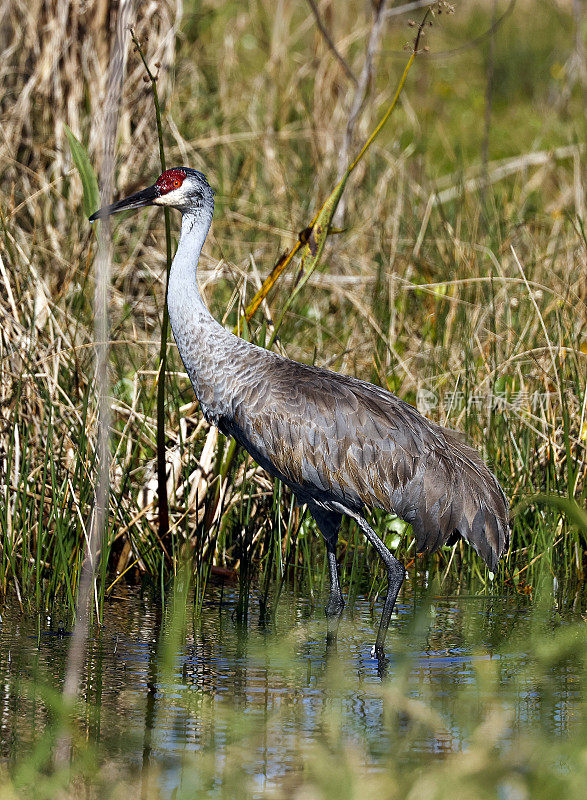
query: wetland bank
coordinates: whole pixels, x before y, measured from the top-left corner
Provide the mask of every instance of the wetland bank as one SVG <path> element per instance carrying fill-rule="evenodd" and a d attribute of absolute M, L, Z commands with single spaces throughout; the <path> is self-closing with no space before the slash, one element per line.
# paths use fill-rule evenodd
<path fill-rule="evenodd" d="M 169 532 L 161 537 L 157 517 L 157 399 L 166 248 L 163 219 L 149 211 L 116 223 L 109 312 L 110 496 L 78 703 L 70 714 L 61 697 L 95 485 L 98 420 L 93 308 L 96 241 L 84 216 L 82 183 L 73 165 L 65 122 L 98 169 L 101 161 L 101 125 L 117 4 L 47 2 L 31 8 L 9 3 L 0 7 L 0 309 L 0 589 L 2 596 L 0 639 L 0 797 L 334 797 L 579 797 L 584 788 L 586 402 L 584 21 L 578 2 L 459 3 L 454 14 L 436 16 L 392 117 L 344 189 L 345 214 L 314 272 L 301 280 L 295 260 L 246 324 L 242 314 L 281 255 L 291 249 L 337 181 L 353 104 L 373 32 L 373 9 L 366 3 L 317 3 L 318 14 L 349 71 L 320 31 L 312 4 L 290 0 L 251 4 L 155 2 L 144 8 L 133 29 L 157 78 L 167 163 L 190 163 L 207 175 L 217 194 L 213 231 L 203 255 L 202 292 L 216 319 L 258 344 L 386 386 L 436 421 L 464 432 L 495 471 L 513 505 L 512 547 L 494 576 L 468 547 L 445 548 L 434 556 L 418 557 L 403 522 L 375 513 L 370 522 L 409 571 L 388 636 L 386 675 L 369 656 L 386 576 L 352 524 L 344 523 L 338 556 L 347 605 L 335 648 L 328 645 L 323 612 L 327 575 L 322 541 L 288 492 L 202 419 L 174 344 L 168 342 L 164 432 L 168 464 Z M 129 45 L 116 145 L 116 184 L 124 196 L 160 172 L 153 99 L 139 55 Z M 409 54 L 402 48 L 415 32 L 388 2 L 364 102 L 348 141 L 351 157 L 384 113 Z M 67 764 L 56 764 L 53 754 L 65 730 L 71 745 Z"/>

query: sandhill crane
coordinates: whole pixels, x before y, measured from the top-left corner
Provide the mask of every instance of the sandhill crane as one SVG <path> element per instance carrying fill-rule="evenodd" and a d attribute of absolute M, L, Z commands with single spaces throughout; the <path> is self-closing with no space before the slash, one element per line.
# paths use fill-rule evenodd
<path fill-rule="evenodd" d="M 325 540 L 329 571 L 330 593 L 325 610 L 328 618 L 340 618 L 344 604 L 338 578 L 336 549 L 342 514 L 352 517 L 383 560 L 387 572 L 388 586 L 373 654 L 381 658 L 392 611 L 406 572 L 402 564 L 395 558 L 365 519 L 365 507 L 378 507 L 396 515 L 412 525 L 418 551 L 432 551 L 461 537 L 471 544 L 493 572 L 509 543 L 508 504 L 500 485 L 474 449 L 461 442 L 457 434 L 430 421 L 410 405 L 378 386 L 324 369 L 299 363 L 235 337 L 215 320 L 202 300 L 197 283 L 197 265 L 213 216 L 214 194 L 204 175 L 190 167 L 167 169 L 152 186 L 95 212 L 89 221 L 117 212 L 152 205 L 173 207 L 182 213 L 180 239 L 170 272 L 167 302 L 172 329 L 182 359 L 206 419 L 239 442 L 263 468 L 289 486 L 299 502 L 306 504 Z"/>

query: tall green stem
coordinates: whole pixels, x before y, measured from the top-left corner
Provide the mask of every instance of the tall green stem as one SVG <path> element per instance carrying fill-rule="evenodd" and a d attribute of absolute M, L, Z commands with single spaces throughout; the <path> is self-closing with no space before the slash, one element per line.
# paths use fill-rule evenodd
<path fill-rule="evenodd" d="M 168 282 L 172 259 L 171 235 L 169 209 L 164 208 L 166 243 L 166 258 L 165 299 L 162 318 L 159 360 L 157 375 L 157 427 L 156 436 L 157 458 L 158 506 L 158 530 L 160 539 L 166 537 L 169 531 L 169 508 L 167 490 L 167 474 L 165 452 L 165 387 L 167 344 L 169 324 L 169 319 L 167 307 L 167 298 Z M 161 114 L 157 88 L 157 76 L 151 72 L 139 42 L 131 28 L 131 37 L 144 65 L 151 87 L 155 108 L 160 160 L 162 171 L 166 171 L 166 162 L 164 148 Z"/>

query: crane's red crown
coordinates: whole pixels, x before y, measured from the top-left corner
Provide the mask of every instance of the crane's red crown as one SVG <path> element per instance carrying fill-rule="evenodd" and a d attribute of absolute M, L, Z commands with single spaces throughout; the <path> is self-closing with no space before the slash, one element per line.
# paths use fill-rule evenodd
<path fill-rule="evenodd" d="M 173 190 L 179 188 L 182 184 L 186 176 L 186 172 L 180 168 L 175 168 L 164 171 L 156 182 L 155 185 L 159 191 L 159 196 L 164 195 Z"/>

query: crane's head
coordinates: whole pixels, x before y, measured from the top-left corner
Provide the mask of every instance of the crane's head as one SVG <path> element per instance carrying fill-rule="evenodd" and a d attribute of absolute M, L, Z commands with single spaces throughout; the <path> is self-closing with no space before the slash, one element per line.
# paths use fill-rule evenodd
<path fill-rule="evenodd" d="M 152 205 L 167 206 L 180 210 L 182 214 L 189 213 L 198 215 L 203 212 L 211 215 L 214 206 L 213 191 L 203 174 L 189 167 L 180 167 L 167 170 L 162 174 L 153 185 L 114 203 L 103 207 L 89 217 L 90 223 L 97 220 L 121 211 Z"/>

